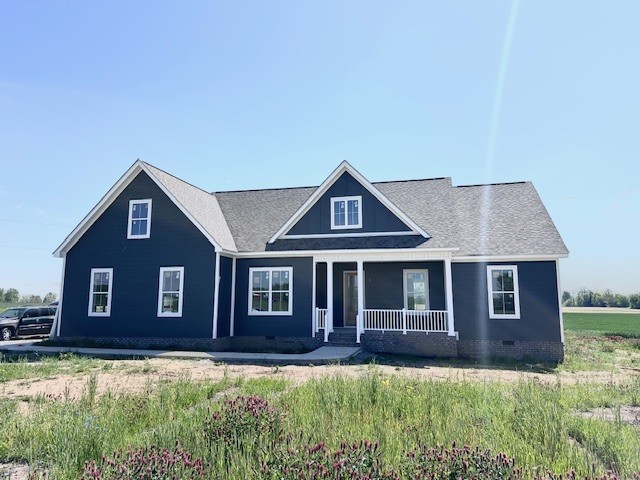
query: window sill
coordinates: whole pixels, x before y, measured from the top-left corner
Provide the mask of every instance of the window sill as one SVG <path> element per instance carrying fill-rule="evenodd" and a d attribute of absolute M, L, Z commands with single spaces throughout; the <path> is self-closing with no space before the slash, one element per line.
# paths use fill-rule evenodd
<path fill-rule="evenodd" d="M 250 316 L 292 316 L 292 312 L 265 312 L 249 311 L 248 314 Z"/>

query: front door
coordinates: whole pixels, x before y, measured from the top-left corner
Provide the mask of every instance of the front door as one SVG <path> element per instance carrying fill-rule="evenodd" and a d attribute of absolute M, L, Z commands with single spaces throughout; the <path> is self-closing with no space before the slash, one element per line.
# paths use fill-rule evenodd
<path fill-rule="evenodd" d="M 356 327 L 356 316 L 358 312 L 358 301 L 357 278 L 357 272 L 353 271 L 345 271 L 343 280 L 344 290 L 343 294 L 344 302 L 344 327 Z"/>

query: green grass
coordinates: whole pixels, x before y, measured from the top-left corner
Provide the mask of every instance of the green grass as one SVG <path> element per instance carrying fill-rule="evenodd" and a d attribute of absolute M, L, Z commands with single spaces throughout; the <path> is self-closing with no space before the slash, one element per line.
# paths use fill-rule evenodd
<path fill-rule="evenodd" d="M 636 314 L 616 313 L 564 313 L 563 317 L 565 329 L 570 331 L 589 332 L 595 335 L 618 336 L 640 338 L 640 313 Z"/>
<path fill-rule="evenodd" d="M 32 355 L 28 356 L 11 354 L 4 354 L 0 351 L 0 385 L 5 382 L 16 380 L 34 378 L 51 378 L 60 375 L 73 375 L 87 373 L 93 371 L 110 369 L 111 362 L 93 358 L 76 355 L 72 353 L 62 353 L 58 355 Z M 140 368 L 143 372 L 145 366 L 141 364 Z"/>
<path fill-rule="evenodd" d="M 29 415 L 19 414 L 16 401 L 0 400 L 0 461 L 19 460 L 48 469 L 52 479 L 77 479 L 84 462 L 129 446 L 136 448 L 154 444 L 172 449 L 178 439 L 182 447 L 207 462 L 207 478 L 251 479 L 260 478 L 258 456 L 269 453 L 270 446 L 257 440 L 254 451 L 248 452 L 235 445 L 209 447 L 203 435 L 205 420 L 218 408 L 224 395 L 259 394 L 284 414 L 284 429 L 301 449 L 311 442 L 325 441 L 331 448 L 337 448 L 341 441 L 376 440 L 380 442 L 383 463 L 397 465 L 407 452 L 420 446 L 450 445 L 453 441 L 503 452 L 515 458 L 530 476 L 540 466 L 560 473 L 574 467 L 580 476 L 614 467 L 627 478 L 640 467 L 640 430 L 622 423 L 580 418 L 572 412 L 599 406 L 639 404 L 640 380 L 618 387 L 607 385 L 551 385 L 522 381 L 515 384 L 420 380 L 382 376 L 373 366 L 359 379 L 337 377 L 314 380 L 297 387 L 279 378 L 243 379 L 198 383 L 186 379 L 147 388 L 140 394 L 108 394 L 98 399 L 95 376 L 90 379 L 80 401 L 40 397 L 33 401 Z M 227 462 L 222 462 L 219 453 L 226 452 Z"/>
<path fill-rule="evenodd" d="M 565 361 L 557 369 L 573 372 L 595 370 L 618 372 L 622 369 L 633 369 L 640 368 L 640 314 L 594 313 L 563 313 L 565 332 Z"/>

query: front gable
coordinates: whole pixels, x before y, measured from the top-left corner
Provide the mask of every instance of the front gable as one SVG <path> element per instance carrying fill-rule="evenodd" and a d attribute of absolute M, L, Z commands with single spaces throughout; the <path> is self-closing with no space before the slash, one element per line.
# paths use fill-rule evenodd
<path fill-rule="evenodd" d="M 382 233 L 400 233 L 411 232 L 411 228 L 403 222 L 348 172 L 344 172 L 335 182 L 297 222 L 284 234 L 283 238 L 288 238 L 305 235 L 352 234 L 377 232 Z M 343 225 L 335 225 L 334 214 L 337 200 L 344 203 L 345 199 L 355 199 L 360 227 L 349 228 L 347 218 Z M 345 217 L 349 216 L 347 210 Z"/>
<path fill-rule="evenodd" d="M 280 229 L 270 240 L 269 244 L 282 239 L 352 237 L 417 235 L 429 239 L 427 234 L 374 186 L 346 162 L 343 162 Z"/>
<path fill-rule="evenodd" d="M 138 159 L 72 232 L 67 237 L 54 253 L 54 256 L 63 257 L 83 236 L 91 227 L 120 196 L 141 174 L 140 178 L 145 178 L 167 197 L 218 251 L 222 248 L 207 228 L 205 228 L 200 220 L 194 217 L 193 212 L 184 206 L 184 201 L 194 197 L 188 194 L 181 202 L 164 183 L 173 180 L 184 183 L 148 165 Z M 198 192 L 201 196 L 205 196 L 208 204 L 204 207 L 207 212 L 214 206 L 215 198 L 204 192 Z M 151 199 L 140 197 L 134 200 L 149 201 L 146 214 L 151 216 Z M 142 235 L 131 236 L 130 230 L 125 233 L 128 238 L 148 238 L 147 231 Z M 131 222 L 131 205 L 127 204 L 128 217 Z M 191 203 L 201 204 L 201 198 L 197 197 Z M 161 174 L 171 178 L 163 178 L 164 182 L 157 177 Z M 232 239 L 229 245 L 235 250 Z M 174 192 L 178 193 L 175 185 L 173 185 Z M 153 228 L 149 219 L 149 229 Z M 188 188 L 198 190 L 186 184 Z"/>

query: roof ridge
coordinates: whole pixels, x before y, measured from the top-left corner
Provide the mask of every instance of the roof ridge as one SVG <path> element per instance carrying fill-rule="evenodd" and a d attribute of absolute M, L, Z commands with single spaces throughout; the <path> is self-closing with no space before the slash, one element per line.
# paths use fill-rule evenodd
<path fill-rule="evenodd" d="M 451 177 L 434 177 L 430 178 L 408 179 L 391 180 L 371 182 L 372 184 L 377 185 L 375 184 L 394 183 L 400 183 L 415 182 L 432 181 L 447 180 L 451 180 Z"/>
<path fill-rule="evenodd" d="M 510 185 L 519 184 L 526 184 L 531 182 L 529 181 L 516 181 L 512 182 L 499 182 L 491 183 L 479 184 L 463 185 L 459 185 L 453 187 L 455 188 L 464 188 L 473 187 L 494 186 Z"/>
<path fill-rule="evenodd" d="M 262 192 L 267 191 L 293 190 L 310 189 L 316 189 L 320 186 L 319 185 L 288 187 L 259 188 L 255 189 L 226 190 L 208 192 L 213 195 L 228 193 Z M 374 185 L 393 183 L 397 183 L 420 182 L 427 181 L 450 180 L 452 177 L 432 177 L 434 178 L 411 179 L 370 182 Z"/>
<path fill-rule="evenodd" d="M 216 191 L 208 192 L 212 195 L 228 193 L 233 193 L 256 192 L 268 191 L 287 190 L 292 190 L 311 189 L 309 188 L 317 189 L 319 186 L 302 186 L 298 187 L 278 187 L 259 189 L 252 189 L 230 190 Z"/>

